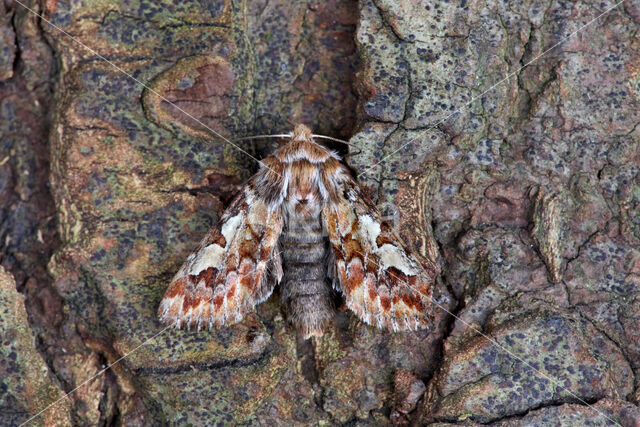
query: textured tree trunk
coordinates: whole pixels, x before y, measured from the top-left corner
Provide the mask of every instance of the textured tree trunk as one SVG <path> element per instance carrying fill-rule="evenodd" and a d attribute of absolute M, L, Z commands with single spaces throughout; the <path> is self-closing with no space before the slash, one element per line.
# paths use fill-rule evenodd
<path fill-rule="evenodd" d="M 216 423 L 275 424 L 495 423 L 500 425 L 615 422 L 625 425 L 640 422 L 636 374 L 640 365 L 639 309 L 640 283 L 640 55 L 640 1 L 628 0 L 602 16 L 615 2 L 502 1 L 228 1 L 205 2 L 37 2 L 0 4 L 0 263 L 0 299 L 4 310 L 0 316 L 0 424 L 19 424 L 54 403 L 33 421 L 42 424 L 212 424 Z M 240 324 L 210 331 L 165 330 L 154 314 L 172 276 L 221 213 L 229 199 L 274 147 L 273 140 L 226 142 L 223 138 L 290 131 L 300 121 L 322 134 L 349 139 L 349 146 L 335 145 L 384 214 L 395 217 L 401 235 L 416 254 L 439 261 L 440 274 L 434 286 L 435 330 L 395 334 L 365 325 L 339 304 L 334 324 L 325 336 L 304 342 L 287 322 L 278 292 Z"/>

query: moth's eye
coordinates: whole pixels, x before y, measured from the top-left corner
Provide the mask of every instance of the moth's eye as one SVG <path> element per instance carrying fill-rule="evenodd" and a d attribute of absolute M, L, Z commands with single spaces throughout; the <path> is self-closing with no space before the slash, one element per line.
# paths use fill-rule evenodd
<path fill-rule="evenodd" d="M 299 204 L 306 204 L 312 199 L 312 195 L 309 191 L 305 191 L 303 192 L 298 192 L 296 196 L 296 202 Z"/>

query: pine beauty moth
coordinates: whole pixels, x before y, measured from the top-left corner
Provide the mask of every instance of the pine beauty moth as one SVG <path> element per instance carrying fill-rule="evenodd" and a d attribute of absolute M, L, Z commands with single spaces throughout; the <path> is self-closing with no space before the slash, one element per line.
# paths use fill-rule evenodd
<path fill-rule="evenodd" d="M 161 321 L 176 326 L 211 327 L 239 322 L 245 314 L 269 297 L 277 283 L 290 321 L 305 338 L 322 335 L 336 313 L 331 298 L 331 286 L 344 296 L 347 307 L 366 323 L 396 331 L 430 328 L 433 316 L 430 307 L 435 270 L 426 269 L 405 248 L 400 238 L 367 198 L 337 154 L 315 142 L 309 127 L 297 125 L 291 135 L 290 141 L 264 160 L 260 169 L 232 201 L 218 224 L 214 226 L 176 274 L 162 299 L 158 312 Z"/>

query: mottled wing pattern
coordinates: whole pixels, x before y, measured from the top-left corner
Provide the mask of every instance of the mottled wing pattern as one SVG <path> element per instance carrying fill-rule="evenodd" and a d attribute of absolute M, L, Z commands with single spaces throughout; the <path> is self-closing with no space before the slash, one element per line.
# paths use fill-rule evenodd
<path fill-rule="evenodd" d="M 349 178 L 343 181 L 341 194 L 331 202 L 326 205 L 323 211 L 323 223 L 329 235 L 335 261 L 333 274 L 334 286 L 345 294 L 347 306 L 360 318 L 367 323 L 397 331 L 427 328 L 431 325 L 432 317 L 429 309 L 435 272 L 428 274 L 416 259 L 406 251 L 400 237 L 395 233 L 390 224 L 382 220 L 375 206 L 367 199 L 353 179 Z"/>
<path fill-rule="evenodd" d="M 263 200 L 254 195 L 255 182 L 243 189 L 230 205 L 217 225 L 213 227 L 198 247 L 187 259 L 172 281 L 161 302 L 158 312 L 161 321 L 179 327 L 183 324 L 209 327 L 237 322 L 257 304 L 267 299 L 271 293 L 275 284 L 266 279 L 268 264 L 272 264 L 278 282 L 282 276 L 279 254 L 273 253 L 284 223 L 280 209 L 269 210 Z"/>

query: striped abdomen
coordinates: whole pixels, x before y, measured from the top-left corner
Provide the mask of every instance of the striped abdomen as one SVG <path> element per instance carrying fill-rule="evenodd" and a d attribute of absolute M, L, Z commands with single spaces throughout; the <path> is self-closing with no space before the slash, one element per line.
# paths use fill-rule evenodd
<path fill-rule="evenodd" d="M 321 224 L 320 215 L 311 218 L 299 217 L 291 215 L 280 237 L 280 247 L 284 274 L 281 284 L 281 297 L 287 308 L 289 320 L 306 339 L 312 335 L 321 336 L 323 331 L 334 315 L 334 310 L 330 297 L 331 290 L 327 278 L 329 242 Z"/>

